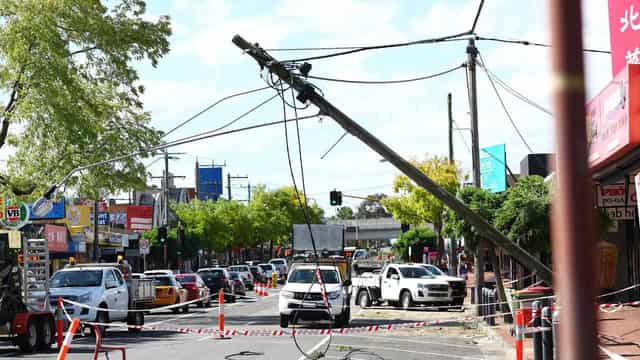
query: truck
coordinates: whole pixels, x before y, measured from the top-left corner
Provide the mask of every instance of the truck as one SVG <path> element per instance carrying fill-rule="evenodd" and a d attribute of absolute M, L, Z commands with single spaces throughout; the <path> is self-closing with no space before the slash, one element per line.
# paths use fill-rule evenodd
<path fill-rule="evenodd" d="M 387 264 L 380 272 L 370 273 L 365 273 L 352 279 L 353 285 L 352 292 L 355 296 L 356 302 L 362 309 L 374 304 L 381 304 L 385 303 L 392 306 L 400 306 L 404 309 L 409 309 L 417 305 L 427 305 L 441 307 L 449 306 L 453 301 L 450 286 L 448 282 L 431 274 L 422 266 L 411 264 Z"/>
<path fill-rule="evenodd" d="M 373 272 L 381 270 L 384 265 L 384 263 L 376 258 L 376 255 L 372 251 L 365 249 L 360 249 L 353 247 L 346 247 L 345 250 L 345 255 L 350 256 L 354 273 L 358 275 L 367 272 Z"/>
<path fill-rule="evenodd" d="M 70 316 L 78 318 L 82 321 L 94 321 L 100 323 L 108 323 L 112 321 L 124 321 L 129 325 L 144 325 L 144 309 L 151 307 L 155 298 L 155 289 L 151 278 L 142 278 L 124 277 L 119 263 L 97 263 L 95 264 L 77 264 L 57 271 L 50 280 L 51 306 L 54 307 L 58 298 L 69 301 L 64 303 L 65 310 Z M 106 327 L 102 326 L 98 328 L 102 334 L 106 331 Z M 129 332 L 138 332 L 138 328 L 129 328 Z"/>
<path fill-rule="evenodd" d="M 286 283 L 279 293 L 278 309 L 280 316 L 280 326 L 285 329 L 290 324 L 294 324 L 299 320 L 328 320 L 333 322 L 336 327 L 348 326 L 351 319 L 350 305 L 351 301 L 351 269 L 347 260 L 341 260 L 334 258 L 323 258 L 306 261 L 291 263 L 291 269 L 288 275 Z M 317 276 L 320 275 L 324 285 L 323 290 Z"/>
<path fill-rule="evenodd" d="M 55 334 L 54 317 L 50 310 L 48 300 L 48 282 L 50 258 L 49 260 L 48 244 L 46 239 L 21 239 L 23 254 L 19 257 L 10 253 L 8 236 L 3 233 L 0 237 L 0 337 L 11 342 L 23 352 L 30 353 L 36 350 L 46 351 L 51 348 Z"/>

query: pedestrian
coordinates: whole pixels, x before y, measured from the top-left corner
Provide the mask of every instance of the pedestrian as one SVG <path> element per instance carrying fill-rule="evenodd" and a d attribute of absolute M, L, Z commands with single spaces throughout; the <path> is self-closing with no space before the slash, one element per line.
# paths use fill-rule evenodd
<path fill-rule="evenodd" d="M 467 280 L 468 276 L 469 269 L 467 264 L 466 261 L 464 261 L 460 263 L 459 269 L 459 273 L 462 278 L 466 280 Z"/>

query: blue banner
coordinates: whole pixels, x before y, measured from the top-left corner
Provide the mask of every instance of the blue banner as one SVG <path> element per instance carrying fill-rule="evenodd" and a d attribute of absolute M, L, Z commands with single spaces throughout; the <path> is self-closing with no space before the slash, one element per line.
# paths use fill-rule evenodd
<path fill-rule="evenodd" d="M 217 200 L 222 193 L 223 189 L 222 168 L 218 167 L 207 167 L 199 166 L 196 170 L 196 187 L 197 193 L 196 195 L 199 200 Z"/>
<path fill-rule="evenodd" d="M 507 187 L 506 168 L 506 152 L 505 143 L 481 149 L 480 169 L 481 175 L 481 187 L 494 193 L 505 192 Z"/>
<path fill-rule="evenodd" d="M 66 217 L 66 206 L 64 198 L 57 202 L 53 202 L 53 208 L 46 215 L 39 217 L 36 216 L 33 211 L 33 204 L 28 204 L 30 216 L 30 220 L 45 220 L 62 219 Z"/>

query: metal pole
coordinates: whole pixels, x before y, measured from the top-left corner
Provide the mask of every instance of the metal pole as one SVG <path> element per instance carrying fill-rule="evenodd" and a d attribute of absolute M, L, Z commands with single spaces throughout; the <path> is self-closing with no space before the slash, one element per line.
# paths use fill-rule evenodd
<path fill-rule="evenodd" d="M 566 309 L 560 327 L 558 356 L 564 360 L 586 360 L 598 358 L 595 315 L 594 311 L 596 275 L 595 244 L 590 183 L 591 174 L 588 168 L 582 40 L 581 0 L 549 0 L 552 41 L 552 80 L 554 95 L 555 133 L 557 146 L 556 165 L 557 171 L 552 220 L 552 246 L 554 273 L 554 286 L 561 308 Z"/>
<path fill-rule="evenodd" d="M 169 155 L 167 150 L 165 148 L 164 155 L 164 160 L 165 166 L 163 180 L 163 201 L 164 199 L 163 208 L 163 225 L 168 225 L 168 213 L 169 193 L 168 189 L 169 185 L 168 183 L 169 177 Z"/>
<path fill-rule="evenodd" d="M 453 135 L 453 127 L 452 104 L 452 95 L 450 92 L 447 97 L 448 103 L 448 128 L 449 156 L 449 162 L 452 163 L 454 162 L 454 158 Z"/>
<path fill-rule="evenodd" d="M 542 332 L 534 332 L 533 335 L 533 344 L 534 360 L 542 360 Z M 533 327 L 537 328 L 542 326 L 541 323 L 541 301 L 534 301 L 532 304 Z"/>
<path fill-rule="evenodd" d="M 231 191 L 231 175 L 232 174 L 228 173 L 227 180 L 228 199 L 229 200 L 233 199 L 232 198 Z"/>
<path fill-rule="evenodd" d="M 552 328 L 552 312 L 550 307 L 544 307 L 542 310 L 541 320 L 540 322 L 542 327 L 551 329 L 546 331 L 542 332 L 542 360 L 553 360 L 553 334 L 551 330 Z"/>
<path fill-rule="evenodd" d="M 98 221 L 99 215 L 99 200 L 95 200 L 94 203 L 94 230 L 93 253 L 93 260 L 94 262 L 98 262 L 100 256 L 99 245 L 99 219 Z"/>

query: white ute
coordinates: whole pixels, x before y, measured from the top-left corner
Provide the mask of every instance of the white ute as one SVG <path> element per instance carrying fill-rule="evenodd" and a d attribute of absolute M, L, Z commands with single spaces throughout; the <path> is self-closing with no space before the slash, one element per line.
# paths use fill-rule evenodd
<path fill-rule="evenodd" d="M 343 279 L 337 265 L 320 265 L 319 267 L 326 290 L 326 295 L 330 310 L 325 306 L 322 296 L 321 288 L 317 280 L 316 271 L 319 265 L 311 264 L 302 264 L 294 267 L 288 275 L 286 283 L 279 295 L 280 326 L 286 328 L 291 323 L 297 322 L 297 320 L 333 320 L 337 327 L 347 326 L 350 321 L 350 294 L 349 289 L 350 281 Z"/>
<path fill-rule="evenodd" d="M 448 305 L 452 301 L 449 290 L 449 283 L 445 280 L 436 278 L 423 267 L 417 265 L 397 264 L 389 264 L 379 274 L 369 273 L 362 274 L 362 276 L 353 278 L 353 292 L 356 296 L 357 303 L 362 307 L 369 307 L 372 302 L 381 303 L 386 302 L 390 305 L 395 306 L 399 303 L 406 310 L 418 304 L 441 306 Z"/>

